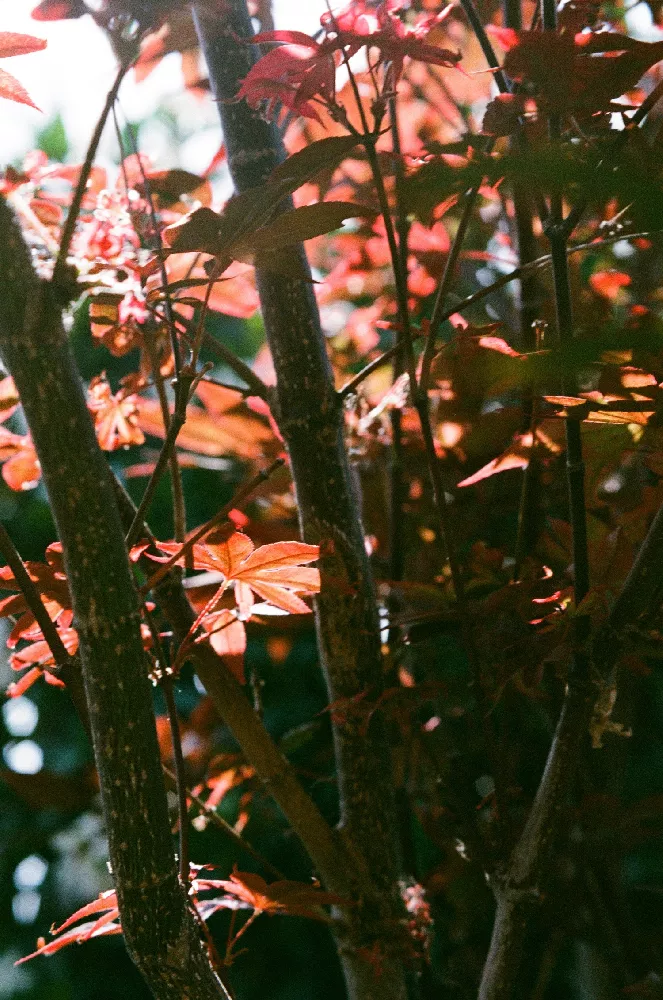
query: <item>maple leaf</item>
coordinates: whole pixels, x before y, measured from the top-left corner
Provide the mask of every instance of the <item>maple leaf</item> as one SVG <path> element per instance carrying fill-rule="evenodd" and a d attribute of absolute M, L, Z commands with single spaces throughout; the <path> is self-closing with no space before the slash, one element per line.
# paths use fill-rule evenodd
<path fill-rule="evenodd" d="M 174 302 L 178 300 L 180 290 L 185 291 L 187 300 L 203 301 L 207 298 L 207 307 L 209 311 L 241 318 L 249 318 L 255 314 L 260 304 L 252 272 L 244 265 L 236 262 L 230 265 L 222 277 L 214 282 L 209 293 L 210 278 L 204 268 L 204 260 L 198 252 L 176 254 L 168 257 L 165 264 L 168 281 L 168 289 Z M 147 282 L 148 300 L 164 295 L 160 274 Z"/>
<path fill-rule="evenodd" d="M 307 917 L 311 919 L 326 920 L 326 915 L 319 908 L 325 905 L 347 905 L 347 900 L 335 894 L 322 890 L 317 883 L 311 884 L 287 880 L 281 880 L 268 884 L 261 876 L 251 873 L 241 872 L 235 869 L 228 880 L 196 878 L 194 884 L 196 891 L 223 889 L 229 899 L 225 904 L 228 908 L 236 908 L 236 900 L 245 907 L 252 909 L 257 913 L 276 914 Z M 225 902 L 221 899 L 218 904 L 223 907 Z"/>
<path fill-rule="evenodd" d="M 52 621 L 57 622 L 62 628 L 68 628 L 73 618 L 73 613 L 68 585 L 63 569 L 61 544 L 56 542 L 50 545 L 46 551 L 47 563 L 27 561 L 25 567 L 43 601 L 45 609 Z M 36 624 L 34 614 L 30 609 L 9 566 L 0 567 L 0 589 L 18 592 L 0 600 L 0 617 L 18 616 L 18 620 L 10 633 L 7 644 L 10 649 L 14 649 L 20 639 L 34 637 L 31 633 Z"/>
<path fill-rule="evenodd" d="M 178 437 L 178 446 L 194 453 L 214 457 L 232 454 L 244 459 L 253 460 L 261 458 L 274 442 L 274 435 L 265 421 L 249 411 L 241 392 L 201 382 L 196 392 L 206 405 L 206 410 L 191 404 L 187 409 L 187 420 Z M 144 433 L 161 438 L 166 437 L 159 401 L 140 398 L 137 402 L 139 426 Z"/>
<path fill-rule="evenodd" d="M 102 374 L 93 378 L 89 385 L 87 406 L 94 418 L 95 430 L 100 447 L 104 450 L 111 451 L 143 443 L 145 438 L 139 424 L 138 396 L 123 389 L 114 395 L 104 373 Z"/>
<path fill-rule="evenodd" d="M 310 613 L 310 609 L 298 595 L 319 593 L 320 587 L 320 570 L 304 565 L 318 559 L 320 554 L 319 546 L 295 541 L 283 541 L 260 546 L 257 550 L 248 535 L 234 531 L 230 536 L 215 543 L 203 542 L 192 545 L 193 568 L 221 574 L 223 582 L 200 616 L 197 623 L 214 610 L 220 598 L 230 585 L 234 585 L 236 601 L 242 615 L 249 615 L 254 604 L 253 593 L 275 607 L 291 614 Z M 183 546 L 173 543 L 161 543 L 157 545 L 170 556 L 179 552 Z M 183 555 L 176 564 L 185 565 L 187 557 Z"/>
<path fill-rule="evenodd" d="M 230 608 L 206 615 L 200 622 L 203 633 L 196 641 L 208 641 L 218 655 L 224 657 L 227 665 L 240 684 L 245 684 L 244 667 L 244 656 L 247 642 L 245 625 Z"/>
<path fill-rule="evenodd" d="M 54 939 L 48 943 L 42 938 L 34 952 L 13 963 L 19 965 L 40 955 L 48 956 L 73 943 L 79 944 L 96 937 L 121 933 L 117 896 L 115 890 L 109 890 L 100 894 L 98 899 L 80 908 L 61 925 L 50 932 Z M 77 921 L 98 913 L 102 914 L 97 919 L 73 926 Z"/>
<path fill-rule="evenodd" d="M 46 46 L 46 41 L 30 35 L 11 32 L 0 32 L 0 58 L 7 58 L 43 50 Z M 30 106 L 36 109 L 41 110 L 34 103 L 21 83 L 11 74 L 0 68 L 0 97 Z"/>
<path fill-rule="evenodd" d="M 647 70 L 663 58 L 663 42 L 643 42 L 614 32 L 604 31 L 558 34 L 551 31 L 523 31 L 518 33 L 518 43 L 507 51 L 503 69 L 514 81 L 530 83 L 547 108 L 557 113 L 574 112 L 591 113 L 608 109 L 611 100 L 620 96 L 635 86 Z"/>
<path fill-rule="evenodd" d="M 385 4 L 375 5 L 354 1 L 340 12 L 322 15 L 321 22 L 327 37 L 320 41 L 300 31 L 268 31 L 255 36 L 254 43 L 281 43 L 279 47 L 271 49 L 253 66 L 243 81 L 235 100 L 245 99 L 253 108 L 263 104 L 266 117 L 274 117 L 278 104 L 297 114 L 320 122 L 316 101 L 332 106 L 335 102 L 336 67 L 341 61 L 342 55 L 351 56 L 363 48 L 379 50 L 381 62 L 390 64 L 395 84 L 401 78 L 405 57 L 440 66 L 455 67 L 460 60 L 460 53 L 426 43 L 426 35 L 450 13 L 450 6 L 437 14 L 420 17 L 407 26 L 398 16 L 396 6 Z"/>
<path fill-rule="evenodd" d="M 6 693 L 10 697 L 16 697 L 21 695 L 42 677 L 50 686 L 65 688 L 64 682 L 47 668 L 56 666 L 54 656 L 48 643 L 43 637 L 42 631 L 37 628 L 23 634 L 22 638 L 26 639 L 33 638 L 33 642 L 21 650 L 12 654 L 9 658 L 9 664 L 13 670 L 18 671 L 30 668 L 19 680 L 8 685 Z M 78 634 L 74 628 L 57 628 L 57 632 L 68 654 L 73 655 L 77 652 L 79 643 Z"/>

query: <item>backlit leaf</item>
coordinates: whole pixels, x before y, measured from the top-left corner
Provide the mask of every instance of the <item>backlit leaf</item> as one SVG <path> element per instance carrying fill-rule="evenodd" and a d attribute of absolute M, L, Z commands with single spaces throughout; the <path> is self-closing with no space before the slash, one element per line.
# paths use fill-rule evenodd
<path fill-rule="evenodd" d="M 30 35 L 12 32 L 0 32 L 0 58 L 6 58 L 19 55 L 27 54 L 45 49 L 47 44 L 46 40 L 37 38 Z"/>
<path fill-rule="evenodd" d="M 526 469 L 529 463 L 532 447 L 531 435 L 522 435 L 516 437 L 511 445 L 499 456 L 473 474 L 457 484 L 460 487 L 473 485 L 498 473 L 514 469 Z"/>
<path fill-rule="evenodd" d="M 25 104 L 39 110 L 38 106 L 34 103 L 28 93 L 19 81 L 11 74 L 0 67 L 0 97 L 19 103 Z"/>

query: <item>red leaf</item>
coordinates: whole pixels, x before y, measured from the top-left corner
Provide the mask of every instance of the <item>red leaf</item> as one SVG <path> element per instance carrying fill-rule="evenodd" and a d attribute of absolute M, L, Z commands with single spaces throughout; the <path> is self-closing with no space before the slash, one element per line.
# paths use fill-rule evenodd
<path fill-rule="evenodd" d="M 108 890 L 105 892 L 101 893 L 97 899 L 90 903 L 85 905 L 79 909 L 73 914 L 62 924 L 51 932 L 54 935 L 59 935 L 77 921 L 96 913 L 117 910 L 118 904 L 116 894 L 114 890 Z"/>
<path fill-rule="evenodd" d="M 632 279 L 628 274 L 612 270 L 606 270 L 593 273 L 589 279 L 590 286 L 599 295 L 611 301 L 613 301 L 617 299 L 622 289 L 631 284 Z"/>
<path fill-rule="evenodd" d="M 324 905 L 347 905 L 347 901 L 335 894 L 323 891 L 318 885 L 286 880 L 281 880 L 268 884 L 262 877 L 252 873 L 240 872 L 235 869 L 228 880 L 206 879 L 196 879 L 195 884 L 198 891 L 214 889 L 222 889 L 230 896 L 259 912 L 300 916 L 316 919 L 325 919 L 325 914 L 318 908 Z"/>
<path fill-rule="evenodd" d="M 37 38 L 33 36 L 19 33 L 9 32 L 0 32 L 0 58 L 6 58 L 14 56 L 26 54 L 45 49 L 47 44 L 46 40 Z"/>
<path fill-rule="evenodd" d="M 145 437 L 139 425 L 138 398 L 136 394 L 128 393 L 123 390 L 113 394 L 104 372 L 91 380 L 88 390 L 88 408 L 94 416 L 95 430 L 100 447 L 104 450 L 111 451 L 144 443 Z"/>
<path fill-rule="evenodd" d="M 59 927 L 52 931 L 55 939 L 38 947 L 36 951 L 17 961 L 15 965 L 21 964 L 39 955 L 49 956 L 72 943 L 81 943 L 94 937 L 121 933 L 121 924 L 115 922 L 119 917 L 117 898 L 115 890 L 110 890 L 99 895 L 98 899 L 82 907 L 73 914 Z M 104 914 L 96 920 L 86 922 L 75 927 L 70 926 L 75 922 L 96 913 Z"/>
<path fill-rule="evenodd" d="M 33 102 L 28 93 L 19 81 L 11 74 L 0 68 L 0 97 L 19 103 L 25 104 L 39 110 L 38 106 Z"/>
<path fill-rule="evenodd" d="M 45 943 L 34 952 L 16 961 L 13 965 L 19 965 L 38 956 L 50 956 L 70 944 L 79 944 L 94 937 L 103 936 L 108 936 L 122 933 L 122 929 L 119 923 L 103 923 L 99 921 L 92 921 L 71 929 L 55 940 Z"/>
<path fill-rule="evenodd" d="M 78 18 L 90 12 L 83 0 L 43 0 L 33 10 L 31 14 L 32 18 L 39 21 L 45 21 Z"/>
<path fill-rule="evenodd" d="M 39 680 L 43 673 L 40 667 L 33 667 L 17 681 L 9 684 L 6 690 L 6 695 L 11 698 L 18 697 L 22 695 L 35 683 Z"/>

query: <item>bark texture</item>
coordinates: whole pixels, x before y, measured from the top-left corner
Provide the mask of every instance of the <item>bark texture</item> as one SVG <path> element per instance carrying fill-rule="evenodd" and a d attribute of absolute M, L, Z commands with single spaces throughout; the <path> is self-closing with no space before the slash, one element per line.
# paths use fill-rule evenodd
<path fill-rule="evenodd" d="M 322 592 L 316 602 L 316 622 L 321 663 L 326 677 L 330 702 L 347 702 L 350 708 L 357 697 L 375 698 L 382 691 L 382 666 L 375 594 L 364 542 L 359 506 L 344 448 L 341 403 L 337 395 L 311 284 L 259 270 L 257 277 L 264 321 L 277 375 L 276 417 L 290 454 L 303 538 L 321 545 Z M 340 826 L 352 852 L 364 859 L 374 890 L 371 906 L 365 906 L 362 921 L 355 921 L 353 939 L 344 942 L 346 979 L 352 996 L 405 997 L 405 979 L 400 959 L 391 957 L 388 971 L 377 980 L 370 965 L 357 951 L 380 940 L 386 952 L 396 956 L 388 941 L 402 937 L 402 907 L 398 892 L 400 864 L 389 749 L 378 713 L 366 732 L 362 714 L 350 712 L 343 724 L 334 726 L 341 813 Z M 277 131 L 244 102 L 231 102 L 255 59 L 255 48 L 237 41 L 253 37 L 245 0 L 228 0 L 224 19 L 211 19 L 201 6 L 194 6 L 200 40 L 207 61 L 214 95 L 218 102 L 232 177 L 238 193 L 261 185 L 285 153 Z"/>
<path fill-rule="evenodd" d="M 34 440 L 63 550 L 80 641 L 80 655 L 96 762 L 100 780 L 113 876 L 118 894 L 123 930 L 129 952 L 158 1000 L 217 1000 L 228 996 L 212 968 L 177 875 L 154 720 L 150 682 L 140 634 L 139 609 L 107 463 L 99 449 L 77 372 L 50 286 L 37 278 L 27 249 L 7 203 L 0 198 L 0 355 L 14 378 Z"/>

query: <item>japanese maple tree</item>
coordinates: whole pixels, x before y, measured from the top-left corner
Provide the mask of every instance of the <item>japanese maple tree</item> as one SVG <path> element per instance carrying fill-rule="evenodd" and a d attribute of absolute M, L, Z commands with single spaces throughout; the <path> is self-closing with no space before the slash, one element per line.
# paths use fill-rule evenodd
<path fill-rule="evenodd" d="M 323 13 L 317 33 L 272 26 L 269 4 L 232 0 L 42 0 L 32 14 L 37 22 L 92 16 L 117 55 L 118 69 L 82 164 L 56 163 L 38 150 L 4 171 L 0 204 L 0 460 L 6 489 L 26 495 L 44 481 L 57 533 L 41 560 L 22 559 L 11 532 L 0 526 L 0 616 L 8 618 L 9 699 L 46 685 L 73 701 L 93 747 L 114 886 L 64 919 L 19 964 L 118 933 L 155 997 L 228 997 L 235 968 L 260 948 L 261 915 L 316 921 L 331 932 L 350 1000 L 453 996 L 493 1000 L 560 995 L 565 942 L 578 933 L 564 900 L 573 891 L 604 948 L 622 935 L 618 906 L 603 907 L 603 853 L 616 870 L 659 809 L 645 801 L 631 827 L 603 772 L 623 765 L 631 704 L 660 661 L 663 525 L 660 400 L 663 371 L 660 313 L 662 182 L 657 158 L 663 41 L 631 38 L 618 10 L 576 0 L 445 6 L 426 0 L 356 0 Z M 162 168 L 145 154 L 117 102 L 127 73 L 142 81 L 170 53 L 180 52 L 184 86 L 219 108 L 221 148 L 204 173 Z M 250 645 L 257 635 L 281 665 L 312 619 L 326 695 L 319 714 L 279 740 L 265 711 Z M 627 937 L 610 973 L 610 992 L 654 996 L 662 970 L 653 949 L 639 948 Z M 253 843 L 254 818 L 272 800 L 303 858 L 293 878 Z M 230 474 L 233 494 L 201 499 L 194 476 L 206 469 Z M 228 868 L 203 855 L 197 835 L 212 829 L 236 855 Z M 45 43 L 30 36 L 0 31 L 0 58 L 38 51 Z M 80 372 L 68 332 L 74 326 L 94 348 L 95 372 Z M 99 138 L 114 123 L 119 166 L 113 172 L 98 162 Z M 17 79 L 0 69 L 0 97 L 35 107 Z M 303 768 L 297 750 L 318 723 L 321 744 Z M 166 495 L 171 529 L 149 527 Z M 242 350 L 236 330 L 251 328 L 251 348 Z M 235 187 L 231 198 L 219 198 L 221 177 Z M 616 875 L 604 892 L 618 900 Z"/>

